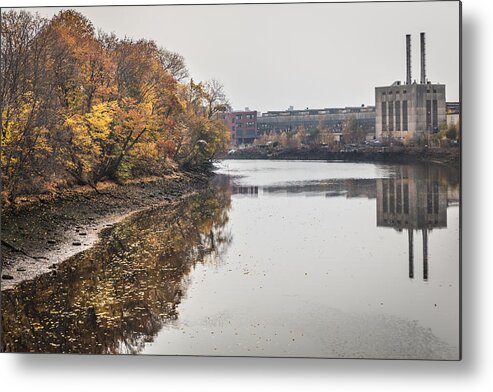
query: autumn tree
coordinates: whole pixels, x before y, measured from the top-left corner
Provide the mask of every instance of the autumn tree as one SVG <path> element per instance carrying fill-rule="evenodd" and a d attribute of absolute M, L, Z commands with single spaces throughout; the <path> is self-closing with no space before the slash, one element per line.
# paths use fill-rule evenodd
<path fill-rule="evenodd" d="M 446 133 L 446 137 L 451 140 L 455 140 L 457 138 L 458 134 L 458 128 L 456 124 L 454 123 L 453 123 L 449 125 L 447 130 Z"/>
<path fill-rule="evenodd" d="M 305 140 L 307 134 L 305 128 L 301 127 L 298 127 L 292 135 L 289 141 L 290 146 L 296 148 L 300 148 L 303 144 Z"/>
<path fill-rule="evenodd" d="M 64 10 L 48 20 L 24 11 L 9 11 L 1 13 L 1 71 L 2 155 L 1 159 L 3 195 L 12 201 L 20 194 L 39 193 L 77 184 L 89 184 L 93 186 L 103 179 L 118 180 L 129 177 L 164 174 L 171 166 L 195 167 L 211 161 L 217 153 L 225 150 L 229 143 L 229 134 L 219 115 L 230 108 L 222 84 L 215 80 L 196 83 L 190 78 L 184 59 L 181 55 L 159 47 L 151 40 L 120 39 L 113 34 L 96 31 L 91 22 L 81 14 L 73 10 Z"/>
<path fill-rule="evenodd" d="M 343 134 L 344 142 L 349 143 L 362 143 L 365 139 L 366 134 L 363 128 L 359 125 L 358 121 L 354 115 L 347 118 L 344 124 L 343 129 Z"/>
<path fill-rule="evenodd" d="M 162 47 L 159 51 L 159 58 L 161 63 L 165 70 L 171 74 L 177 82 L 183 82 L 189 77 L 189 73 L 185 63 L 185 60 L 183 56 L 177 53 L 168 50 Z"/>
<path fill-rule="evenodd" d="M 47 40 L 43 33 L 46 28 L 46 20 L 37 16 L 24 11 L 8 11 L 2 12 L 1 29 L 1 69 L 2 155 L 2 176 L 3 188 L 10 200 L 14 200 L 18 193 L 24 188 L 32 187 L 39 173 L 36 163 L 51 151 L 47 143 L 47 134 L 46 121 L 50 118 L 45 115 L 44 98 L 49 91 L 47 85 L 45 76 L 46 66 Z"/>
<path fill-rule="evenodd" d="M 282 132 L 279 134 L 278 141 L 280 146 L 283 147 L 287 147 L 289 141 L 288 136 L 286 132 Z"/>
<path fill-rule="evenodd" d="M 184 134 L 179 134 L 176 143 L 175 157 L 180 163 L 186 167 L 196 166 L 211 160 L 217 153 L 226 151 L 229 144 L 229 132 L 223 121 L 218 116 L 219 113 L 224 112 L 230 109 L 229 104 L 223 91 L 222 85 L 218 82 L 213 80 L 205 83 L 195 83 L 192 78 L 187 86 L 183 86 L 180 91 L 180 101 L 183 109 L 183 113 L 179 122 L 179 127 L 188 129 L 188 133 Z"/>

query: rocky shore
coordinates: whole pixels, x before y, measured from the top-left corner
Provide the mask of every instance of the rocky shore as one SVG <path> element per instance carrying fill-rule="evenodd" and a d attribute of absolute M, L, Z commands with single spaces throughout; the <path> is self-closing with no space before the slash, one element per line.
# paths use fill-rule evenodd
<path fill-rule="evenodd" d="M 212 174 L 208 172 L 177 172 L 164 178 L 155 177 L 129 181 L 122 184 L 117 184 L 110 182 L 98 184 L 96 190 L 88 186 L 75 188 L 56 195 L 44 195 L 19 200 L 16 204 L 4 207 L 2 211 L 1 254 L 2 261 L 1 282 L 2 291 L 13 287 L 19 283 L 45 273 L 56 274 L 57 264 L 90 247 L 98 240 L 101 231 L 110 230 L 113 225 L 135 212 L 161 205 L 172 205 L 197 190 L 206 187 Z"/>

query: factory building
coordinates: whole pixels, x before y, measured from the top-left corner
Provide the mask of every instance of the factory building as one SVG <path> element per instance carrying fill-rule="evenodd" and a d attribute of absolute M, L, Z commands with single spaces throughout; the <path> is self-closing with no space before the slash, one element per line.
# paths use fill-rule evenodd
<path fill-rule="evenodd" d="M 243 111 L 236 111 L 224 113 L 221 116 L 227 127 L 230 131 L 231 139 L 231 144 L 233 145 L 252 144 L 257 134 L 257 111 L 252 111 L 247 108 Z"/>
<path fill-rule="evenodd" d="M 447 102 L 446 107 L 447 126 L 449 127 L 453 125 L 455 125 L 459 130 L 460 128 L 460 103 L 458 102 Z"/>
<path fill-rule="evenodd" d="M 391 86 L 375 87 L 375 93 L 376 115 L 375 122 L 376 138 L 381 139 L 427 138 L 431 133 L 438 132 L 441 125 L 446 123 L 446 100 L 445 85 L 432 83 L 426 77 L 425 33 L 420 33 L 421 70 L 420 82 L 412 81 L 411 68 L 411 36 L 406 34 L 406 80 L 404 84 L 399 81 L 394 82 Z"/>
<path fill-rule="evenodd" d="M 371 106 L 362 106 L 360 107 L 330 108 L 318 109 L 293 110 L 292 108 L 284 111 L 269 111 L 264 113 L 257 119 L 258 127 L 258 133 L 262 134 L 274 132 L 290 131 L 301 127 L 307 130 L 312 130 L 322 125 L 335 133 L 342 132 L 345 123 L 349 118 L 354 117 L 358 125 L 369 133 L 374 133 L 375 127 L 375 107 Z"/>

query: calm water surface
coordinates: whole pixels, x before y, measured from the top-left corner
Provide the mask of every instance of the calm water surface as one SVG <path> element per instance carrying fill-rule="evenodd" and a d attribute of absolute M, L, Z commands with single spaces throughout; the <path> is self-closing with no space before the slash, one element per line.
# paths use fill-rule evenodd
<path fill-rule="evenodd" d="M 104 234 L 98 245 L 61 265 L 55 275 L 46 275 L 3 293 L 3 346 L 6 351 L 23 351 L 221 355 L 457 359 L 459 355 L 459 179 L 457 171 L 437 166 L 415 165 L 381 165 L 357 163 L 281 161 L 224 161 L 219 164 L 213 187 L 187 199 L 172 210 L 159 208 L 136 215 Z"/>

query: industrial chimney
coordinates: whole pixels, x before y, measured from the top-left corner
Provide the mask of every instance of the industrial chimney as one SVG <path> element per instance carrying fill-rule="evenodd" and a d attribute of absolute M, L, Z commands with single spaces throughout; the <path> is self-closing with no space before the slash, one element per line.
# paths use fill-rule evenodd
<path fill-rule="evenodd" d="M 406 38 L 406 84 L 409 85 L 411 84 L 411 35 L 407 33 Z"/>
<path fill-rule="evenodd" d="M 425 49 L 426 51 L 425 44 L 425 33 L 421 31 L 420 36 L 420 40 L 421 60 L 421 78 L 420 83 L 422 84 L 426 84 L 426 60 Z"/>

